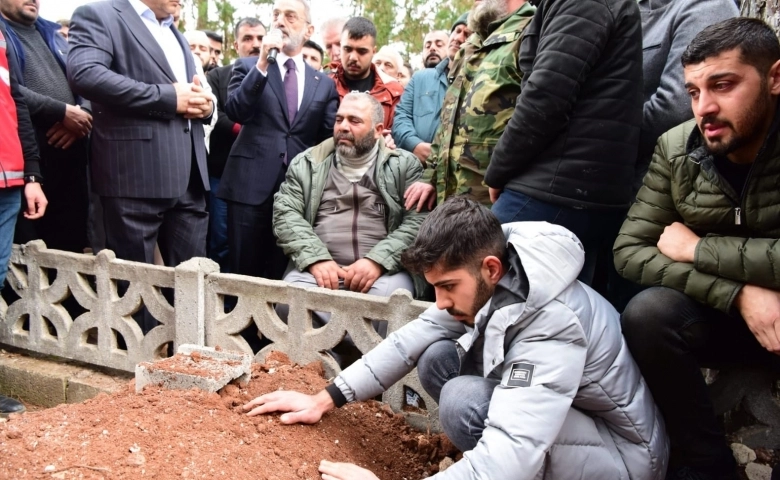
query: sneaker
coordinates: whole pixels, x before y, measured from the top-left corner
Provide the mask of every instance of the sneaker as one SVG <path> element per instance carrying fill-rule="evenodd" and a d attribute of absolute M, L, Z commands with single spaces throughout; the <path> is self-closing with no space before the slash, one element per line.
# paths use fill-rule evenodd
<path fill-rule="evenodd" d="M 0 395 L 0 417 L 4 418 L 13 413 L 21 413 L 26 410 L 25 406 L 20 402 L 14 399 L 4 396 Z"/>

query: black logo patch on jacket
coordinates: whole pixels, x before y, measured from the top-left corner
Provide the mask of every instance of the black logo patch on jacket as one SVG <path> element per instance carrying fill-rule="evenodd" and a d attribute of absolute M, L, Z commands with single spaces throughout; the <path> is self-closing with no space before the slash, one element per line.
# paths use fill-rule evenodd
<path fill-rule="evenodd" d="M 529 387 L 531 384 L 535 367 L 534 365 L 526 363 L 513 363 L 507 382 L 507 386 L 512 387 Z"/>

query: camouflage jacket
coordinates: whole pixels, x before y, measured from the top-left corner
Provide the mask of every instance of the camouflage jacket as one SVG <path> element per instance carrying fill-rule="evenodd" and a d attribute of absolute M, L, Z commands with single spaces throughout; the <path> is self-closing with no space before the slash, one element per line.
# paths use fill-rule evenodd
<path fill-rule="evenodd" d="M 483 181 L 493 150 L 511 117 L 521 88 L 522 74 L 518 66 L 518 53 L 524 30 L 531 20 L 535 11 L 534 7 L 527 3 L 511 14 L 491 24 L 489 36 L 483 41 L 476 32 L 465 42 L 453 61 L 449 75 L 450 85 L 445 95 L 441 113 L 441 124 L 437 130 L 432 143 L 432 151 L 424 179 L 436 187 L 439 205 L 451 195 L 465 194 L 485 205 L 490 205 L 488 190 Z"/>

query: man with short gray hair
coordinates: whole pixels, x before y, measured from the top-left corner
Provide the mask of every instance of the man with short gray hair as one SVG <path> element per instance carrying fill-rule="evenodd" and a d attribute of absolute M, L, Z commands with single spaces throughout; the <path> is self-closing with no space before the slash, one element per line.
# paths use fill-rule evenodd
<path fill-rule="evenodd" d="M 344 97 L 338 110 L 332 138 L 297 156 L 291 163 L 285 179 L 274 199 L 273 227 L 277 242 L 291 262 L 283 280 L 303 286 L 344 289 L 375 295 L 389 295 L 398 288 L 414 291 L 412 279 L 401 267 L 400 256 L 414 239 L 426 213 L 407 211 L 402 207 L 404 188 L 422 176 L 421 163 L 408 151 L 387 149 L 383 140 L 384 120 L 383 106 L 367 93 L 349 93 Z"/>

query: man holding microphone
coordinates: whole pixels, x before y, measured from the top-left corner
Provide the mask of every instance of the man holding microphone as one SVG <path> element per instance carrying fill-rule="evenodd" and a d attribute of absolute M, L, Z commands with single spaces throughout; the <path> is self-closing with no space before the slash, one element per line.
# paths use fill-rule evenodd
<path fill-rule="evenodd" d="M 338 95 L 331 79 L 307 65 L 303 59 L 302 48 L 313 32 L 309 3 L 305 0 L 277 0 L 274 5 L 270 32 L 264 39 L 260 56 L 238 59 L 234 66 L 225 111 L 230 119 L 243 125 L 227 161 L 218 193 L 228 204 L 228 230 L 229 264 L 233 273 L 280 279 L 287 263 L 273 236 L 271 224 L 274 194 L 284 179 L 288 162 L 305 149 L 320 143 L 331 135 L 338 104 Z"/>

